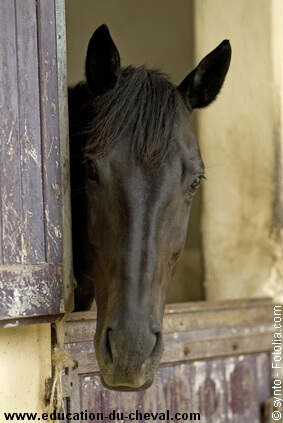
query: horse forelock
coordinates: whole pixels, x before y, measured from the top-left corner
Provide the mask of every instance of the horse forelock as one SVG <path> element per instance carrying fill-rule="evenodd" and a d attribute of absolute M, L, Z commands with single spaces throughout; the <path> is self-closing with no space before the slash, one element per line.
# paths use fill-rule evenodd
<path fill-rule="evenodd" d="M 130 143 L 130 150 L 136 159 L 144 163 L 162 161 L 167 154 L 169 146 L 175 136 L 174 127 L 182 118 L 188 119 L 188 113 L 177 89 L 166 76 L 154 70 L 147 70 L 144 66 L 136 68 L 130 66 L 124 69 L 115 88 L 95 98 L 93 105 L 94 116 L 90 126 L 86 151 L 98 157 L 106 154 L 119 141 Z"/>

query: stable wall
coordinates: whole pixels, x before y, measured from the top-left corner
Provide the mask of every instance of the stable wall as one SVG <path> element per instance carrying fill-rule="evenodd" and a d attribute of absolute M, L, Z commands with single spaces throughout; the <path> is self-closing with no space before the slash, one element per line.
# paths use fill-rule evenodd
<path fill-rule="evenodd" d="M 133 65 L 137 66 L 145 64 L 151 68 L 158 68 L 172 77 L 173 82 L 180 83 L 190 70 L 193 62 L 193 2 L 185 0 L 180 0 L 172 5 L 172 0 L 145 0 L 141 2 L 134 2 L 130 0 L 109 0 L 105 2 L 98 0 L 66 0 L 66 7 L 68 76 L 68 83 L 73 85 L 84 78 L 84 67 L 86 51 L 89 40 L 95 29 L 103 23 L 107 24 L 121 55 L 122 66 Z"/>
<path fill-rule="evenodd" d="M 42 324 L 40 325 L 32 325 L 24 327 L 10 328 L 0 330 L 0 361 L 1 365 L 0 380 L 0 422 L 4 421 L 3 412 L 37 412 L 42 413 L 45 407 L 44 396 L 45 378 L 51 377 L 51 345 L 50 324 Z"/>
<path fill-rule="evenodd" d="M 240 0 L 236 1 L 210 0 L 195 0 L 195 41 L 196 55 L 199 59 L 224 39 L 230 39 L 232 46 L 232 62 L 224 87 L 218 101 L 206 110 L 199 112 L 198 121 L 198 136 L 206 169 L 207 180 L 204 185 L 202 227 L 205 264 L 205 282 L 207 299 L 221 299 L 245 297 L 272 296 L 276 301 L 283 300 L 283 281 L 282 270 L 283 266 L 282 237 L 283 224 L 282 203 L 282 140 L 281 136 L 282 120 L 282 57 L 283 5 L 280 0 Z"/>

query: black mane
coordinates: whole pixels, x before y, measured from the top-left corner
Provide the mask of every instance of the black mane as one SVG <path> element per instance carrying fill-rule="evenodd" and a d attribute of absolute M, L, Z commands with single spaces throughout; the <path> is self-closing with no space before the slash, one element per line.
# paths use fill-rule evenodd
<path fill-rule="evenodd" d="M 134 157 L 144 162 L 160 160 L 165 156 L 168 149 L 168 144 L 172 141 L 174 124 L 178 123 L 181 112 L 185 114 L 185 106 L 177 89 L 166 76 L 154 70 L 147 70 L 144 66 L 136 68 L 130 66 L 124 69 L 115 88 L 95 98 L 93 104 L 93 117 L 88 132 L 88 140 L 86 151 L 98 157 L 107 153 L 118 140 L 130 140 Z"/>

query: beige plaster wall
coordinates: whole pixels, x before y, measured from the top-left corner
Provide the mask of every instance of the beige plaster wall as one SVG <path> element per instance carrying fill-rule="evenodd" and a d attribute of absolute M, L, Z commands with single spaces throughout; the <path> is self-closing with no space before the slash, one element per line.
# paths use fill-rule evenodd
<path fill-rule="evenodd" d="M 274 65 L 282 60 L 282 2 L 266 0 L 195 0 L 195 27 L 196 55 L 199 59 L 225 38 L 230 39 L 233 51 L 231 67 L 219 100 L 206 110 L 199 113 L 198 120 L 198 134 L 206 169 L 207 180 L 204 185 L 203 212 L 202 223 L 206 281 L 206 293 L 208 299 L 219 299 L 243 297 L 253 297 L 270 295 L 279 300 L 283 301 L 282 256 L 282 245 L 278 235 L 283 224 L 282 215 L 276 219 L 276 211 L 282 200 L 279 148 L 282 140 L 278 131 L 281 125 L 278 116 L 279 101 L 275 102 L 275 98 L 282 89 L 282 72 L 277 72 L 277 87 L 275 87 Z M 276 232 L 278 241 L 273 241 Z M 277 21 L 275 35 L 275 16 Z"/>
<path fill-rule="evenodd" d="M 38 412 L 42 413 L 44 410 L 44 388 L 45 378 L 50 377 L 51 367 L 51 350 L 50 325 L 46 324 L 23 327 L 4 329 L 0 329 L 0 422 L 4 421 L 3 412 Z"/>

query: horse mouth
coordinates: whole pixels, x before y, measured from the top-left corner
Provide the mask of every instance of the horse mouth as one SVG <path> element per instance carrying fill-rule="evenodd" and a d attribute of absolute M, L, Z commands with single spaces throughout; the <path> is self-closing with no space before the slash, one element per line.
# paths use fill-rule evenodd
<path fill-rule="evenodd" d="M 117 385 L 111 386 L 113 385 L 108 385 L 103 378 L 102 374 L 101 376 L 101 380 L 102 384 L 106 389 L 115 391 L 130 392 L 135 392 L 145 390 L 149 388 L 153 383 L 154 379 L 154 376 L 152 376 L 142 385 L 138 387 L 133 386 L 121 385 Z"/>

